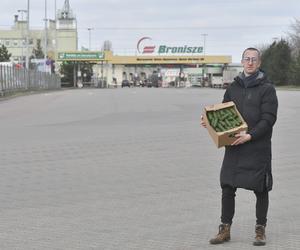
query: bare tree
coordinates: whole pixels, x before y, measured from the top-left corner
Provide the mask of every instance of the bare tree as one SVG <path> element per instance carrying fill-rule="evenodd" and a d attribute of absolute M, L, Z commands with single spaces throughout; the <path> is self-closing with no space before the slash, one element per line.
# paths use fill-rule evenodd
<path fill-rule="evenodd" d="M 298 56 L 300 51 L 300 21 L 299 19 L 295 19 L 295 22 L 290 26 L 291 30 L 291 32 L 288 32 L 288 34 L 292 50 L 292 55 L 294 56 Z"/>
<path fill-rule="evenodd" d="M 260 52 L 263 53 L 269 48 L 270 44 L 264 44 L 262 43 L 255 46 L 258 50 L 259 49 Z"/>

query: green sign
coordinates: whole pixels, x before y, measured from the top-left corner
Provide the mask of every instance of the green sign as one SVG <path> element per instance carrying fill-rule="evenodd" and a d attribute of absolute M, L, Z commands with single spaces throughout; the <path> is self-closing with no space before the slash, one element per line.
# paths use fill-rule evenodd
<path fill-rule="evenodd" d="M 102 52 L 62 52 L 58 53 L 58 60 L 65 61 L 99 61 L 104 60 L 104 53 Z"/>

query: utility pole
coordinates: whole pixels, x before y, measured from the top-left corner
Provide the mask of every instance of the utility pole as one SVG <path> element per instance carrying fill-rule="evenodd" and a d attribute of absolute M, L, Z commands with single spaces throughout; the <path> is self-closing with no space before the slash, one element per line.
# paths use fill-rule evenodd
<path fill-rule="evenodd" d="M 44 47 L 45 45 L 44 52 L 45 50 L 44 55 L 44 72 L 46 72 L 46 63 L 47 59 L 48 45 L 48 38 L 47 23 L 48 19 L 47 18 L 47 0 L 45 0 L 45 20 L 44 18 L 45 24 L 45 40 Z"/>
<path fill-rule="evenodd" d="M 29 67 L 29 42 L 30 32 L 29 28 L 30 16 L 30 0 L 27 0 L 27 26 L 26 43 L 26 68 L 28 71 Z"/>
<path fill-rule="evenodd" d="M 88 28 L 89 34 L 89 51 L 91 51 L 91 31 L 94 29 L 92 28 Z"/>
<path fill-rule="evenodd" d="M 55 15 L 55 57 L 57 57 L 57 46 L 58 48 L 57 43 L 57 0 L 55 0 L 54 9 L 55 7 L 55 13 L 54 11 Z M 53 59 L 56 60 L 56 59 L 57 58 Z"/>
<path fill-rule="evenodd" d="M 28 10 L 20 9 L 19 8 L 18 12 L 21 13 L 21 20 L 23 23 L 22 22 L 21 35 L 21 62 L 23 66 L 24 60 L 24 24 L 23 26 L 24 22 L 24 19 L 23 14 L 28 12 L 26 11 Z"/>
<path fill-rule="evenodd" d="M 203 54 L 205 57 L 206 53 L 206 36 L 208 36 L 208 34 L 201 34 L 203 37 Z"/>
<path fill-rule="evenodd" d="M 203 85 L 204 87 L 207 83 L 206 82 L 206 57 L 205 59 L 206 55 L 206 36 L 209 34 L 201 34 L 203 37 L 203 50 L 204 62 L 202 70 L 202 73 Z"/>

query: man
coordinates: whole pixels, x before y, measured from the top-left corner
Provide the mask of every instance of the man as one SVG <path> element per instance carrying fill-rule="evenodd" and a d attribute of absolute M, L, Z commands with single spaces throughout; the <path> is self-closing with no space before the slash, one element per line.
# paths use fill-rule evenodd
<path fill-rule="evenodd" d="M 256 223 L 255 230 L 256 236 L 253 245 L 257 246 L 266 245 L 266 240 L 265 231 L 267 220 L 267 216 L 269 201 L 268 193 L 272 188 L 271 151 L 271 145 L 272 129 L 277 117 L 278 102 L 274 86 L 267 79 L 265 73 L 260 70 L 261 58 L 260 52 L 255 48 L 247 48 L 242 55 L 243 73 L 236 77 L 233 82 L 227 89 L 224 95 L 223 102 L 233 101 L 241 114 L 248 125 L 248 132 L 243 134 L 237 134 L 236 139 L 230 146 L 226 146 L 220 177 L 222 193 L 221 223 L 219 227 L 219 232 L 216 236 L 210 240 L 210 244 L 220 244 L 230 240 L 230 229 L 235 209 L 235 195 L 237 188 L 243 188 L 249 190 L 253 190 L 256 196 Z M 201 123 L 205 128 L 206 126 L 202 118 Z"/>

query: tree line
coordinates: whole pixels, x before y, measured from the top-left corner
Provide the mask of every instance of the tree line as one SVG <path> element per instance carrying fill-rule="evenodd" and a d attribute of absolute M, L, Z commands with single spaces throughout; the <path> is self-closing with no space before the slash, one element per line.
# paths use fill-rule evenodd
<path fill-rule="evenodd" d="M 293 49 L 288 41 L 282 38 L 279 42 L 275 41 L 264 50 L 262 52 L 262 60 L 261 69 L 267 73 L 271 81 L 276 85 L 296 85 L 300 86 L 300 54 Z"/>
<path fill-rule="evenodd" d="M 276 40 L 272 43 L 259 49 L 262 51 L 262 60 L 261 69 L 267 73 L 270 79 L 274 84 L 278 86 L 291 85 L 296 85 L 300 86 L 300 20 L 296 19 L 295 18 L 295 22 L 291 25 L 291 31 L 287 33 L 287 37 Z"/>

